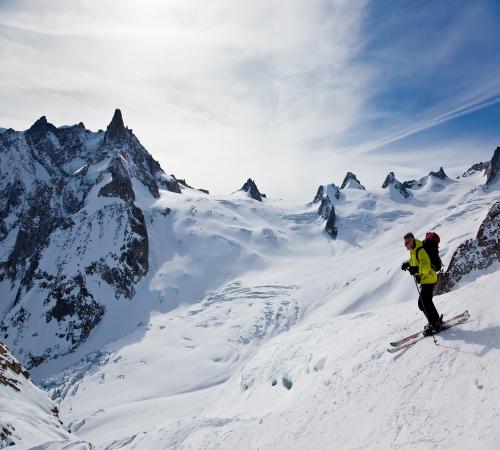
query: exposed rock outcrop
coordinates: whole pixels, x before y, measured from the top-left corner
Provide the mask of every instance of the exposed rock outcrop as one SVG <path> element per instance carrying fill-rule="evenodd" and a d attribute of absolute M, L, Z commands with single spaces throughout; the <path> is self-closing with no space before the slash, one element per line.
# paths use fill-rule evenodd
<path fill-rule="evenodd" d="M 487 176 L 487 180 L 485 185 L 488 189 L 496 185 L 500 185 L 500 147 L 497 147 L 494 152 L 493 156 L 486 169 L 485 174 Z"/>
<path fill-rule="evenodd" d="M 334 183 L 326 186 L 320 186 L 312 204 L 321 202 L 317 212 L 317 214 L 326 220 L 325 231 L 330 237 L 334 239 L 337 237 L 338 231 L 336 224 L 336 214 L 334 206 L 334 201 L 340 199 L 340 192 L 338 188 Z"/>
<path fill-rule="evenodd" d="M 19 387 L 20 383 L 18 377 L 12 376 L 20 374 L 26 379 L 30 378 L 29 372 L 25 369 L 22 366 L 10 353 L 5 346 L 0 341 L 0 384 L 10 387 L 16 391 L 20 391 Z"/>
<path fill-rule="evenodd" d="M 201 188 L 195 188 L 191 186 L 187 183 L 185 179 L 177 179 L 177 183 L 178 182 L 180 186 L 183 186 L 189 189 L 196 190 L 206 194 L 209 194 L 209 191 L 205 189 Z"/>
<path fill-rule="evenodd" d="M 453 289 L 456 284 L 467 275 L 475 271 L 484 270 L 496 263 L 500 262 L 500 202 L 496 202 L 491 208 L 481 225 L 475 239 L 470 239 L 462 243 L 453 254 L 449 265 L 446 271 L 440 278 L 436 288 L 436 293 L 446 293 Z"/>
<path fill-rule="evenodd" d="M 146 151 L 132 131 L 124 126 L 122 115 L 120 110 L 116 109 L 113 117 L 104 134 L 102 144 L 97 153 L 97 158 L 100 160 L 110 156 L 114 158 L 118 152 L 128 162 L 130 175 L 136 178 L 148 188 L 152 196 L 159 199 L 159 186 L 173 192 L 180 193 L 180 188 L 177 180 L 173 177 L 166 174 L 161 168 L 158 162 Z"/>
<path fill-rule="evenodd" d="M 127 138 L 127 131 L 125 127 L 120 109 L 116 109 L 112 119 L 106 130 L 104 139 L 105 143 L 111 143 L 115 145 L 124 143 Z"/>
<path fill-rule="evenodd" d="M 66 431 L 60 418 L 58 409 L 48 397 L 46 393 L 42 391 L 31 382 L 29 373 L 16 358 L 14 358 L 5 345 L 0 341 L 0 448 L 20 445 L 23 448 L 39 448 L 40 444 L 51 441 L 53 448 L 66 448 L 75 444 L 74 448 L 91 449 L 91 445 L 82 441 Z"/>
<path fill-rule="evenodd" d="M 135 199 L 135 195 L 132 184 L 132 181 L 126 167 L 126 162 L 122 156 L 119 153 L 114 156 L 109 165 L 109 172 L 113 180 L 101 188 L 98 195 L 108 197 L 118 197 L 125 201 L 133 202 Z"/>
<path fill-rule="evenodd" d="M 365 190 L 365 188 L 360 182 L 357 178 L 356 175 L 351 172 L 347 172 L 340 189 L 351 188 L 360 189 Z"/>
<path fill-rule="evenodd" d="M 487 162 L 483 162 L 477 163 L 472 166 L 462 174 L 462 177 L 468 177 L 475 174 L 475 173 L 484 171 L 489 167 L 490 161 L 485 161 Z"/>
<path fill-rule="evenodd" d="M 421 181 L 413 180 L 403 181 L 402 186 L 406 189 L 415 189 L 423 186 L 423 182 Z"/>
<path fill-rule="evenodd" d="M 320 185 L 314 198 L 312 203 L 314 204 L 319 202 L 323 199 L 324 195 L 325 189 L 323 185 Z"/>
<path fill-rule="evenodd" d="M 384 189 L 388 188 L 402 196 L 402 197 L 407 198 L 411 195 L 410 194 L 404 186 L 395 177 L 394 173 L 390 172 L 387 176 L 383 184 L 382 183 L 382 188 Z"/>
<path fill-rule="evenodd" d="M 262 198 L 266 198 L 265 194 L 261 194 L 257 186 L 253 180 L 249 178 L 245 183 L 240 190 L 240 191 L 247 192 L 249 196 L 255 200 L 262 202 Z"/>
<path fill-rule="evenodd" d="M 437 178 L 441 180 L 444 180 L 448 178 L 448 177 L 444 171 L 443 167 L 439 167 L 441 168 L 437 172 L 431 171 L 428 176 L 432 176 Z"/>

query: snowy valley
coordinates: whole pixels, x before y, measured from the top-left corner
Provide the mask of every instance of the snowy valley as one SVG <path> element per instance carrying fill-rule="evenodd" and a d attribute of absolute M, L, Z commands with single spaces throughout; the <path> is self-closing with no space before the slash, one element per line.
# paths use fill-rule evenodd
<path fill-rule="evenodd" d="M 215 196 L 165 172 L 123 122 L 118 109 L 106 131 L 92 132 L 82 124 L 57 128 L 41 117 L 28 131 L 0 130 L 0 338 L 6 376 L 0 372 L 0 448 L 14 442 L 20 448 L 60 449 L 315 449 L 462 448 L 491 449 L 500 448 L 500 303 L 500 147 L 494 151 L 490 162 L 477 164 L 454 180 L 441 168 L 415 180 L 400 182 L 394 173 L 381 174 L 379 189 L 368 189 L 350 171 L 339 186 L 325 179 L 306 205 L 263 195 L 251 179 L 231 195 Z M 390 341 L 421 329 L 426 322 L 417 307 L 417 293 L 412 278 L 399 267 L 407 257 L 402 235 L 411 230 L 419 238 L 432 229 L 442 237 L 440 252 L 446 268 L 434 303 L 445 318 L 469 309 L 471 321 L 437 335 L 437 345 L 429 338 L 393 356 L 385 351 Z M 35 384 L 22 375 L 26 368 Z M 12 374 L 14 361 L 20 372 Z"/>

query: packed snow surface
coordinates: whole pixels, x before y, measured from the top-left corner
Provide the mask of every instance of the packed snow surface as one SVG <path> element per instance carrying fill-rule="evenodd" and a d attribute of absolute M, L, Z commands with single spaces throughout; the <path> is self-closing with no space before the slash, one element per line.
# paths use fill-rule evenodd
<path fill-rule="evenodd" d="M 459 448 L 492 449 L 500 447 L 500 302 L 500 273 L 495 265 L 486 273 L 472 274 L 452 292 L 436 298 L 436 307 L 446 318 L 468 309 L 472 320 L 437 336 L 437 346 L 429 338 L 394 356 L 385 351 L 389 341 L 421 329 L 425 322 L 416 304 L 417 293 L 412 278 L 400 270 L 401 262 L 408 257 L 401 237 L 410 230 L 419 238 L 432 229 L 442 237 L 441 253 L 446 266 L 459 243 L 473 237 L 494 201 L 499 199 L 498 191 L 485 192 L 478 187 L 485 180 L 478 174 L 457 180 L 440 180 L 429 175 L 409 199 L 398 198 L 392 191 L 343 190 L 340 199 L 332 199 L 337 215 L 338 239 L 332 240 L 323 232 L 324 220 L 316 214 L 318 205 L 299 206 L 270 198 L 261 203 L 242 196 L 214 197 L 188 190 L 182 195 L 162 191 L 160 200 L 137 196 L 146 218 L 151 249 L 149 274 L 138 283 L 134 299 L 112 303 L 103 320 L 76 352 L 42 364 L 33 371 L 34 378 L 51 393 L 72 433 L 102 449 L 180 449 Z"/>

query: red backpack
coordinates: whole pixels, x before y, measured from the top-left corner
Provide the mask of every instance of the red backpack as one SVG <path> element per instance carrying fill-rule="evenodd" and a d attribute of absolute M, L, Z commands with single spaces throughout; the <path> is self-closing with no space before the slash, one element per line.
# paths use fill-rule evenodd
<path fill-rule="evenodd" d="M 425 238 L 422 243 L 423 247 L 426 251 L 430 259 L 431 265 L 437 273 L 443 266 L 441 259 L 439 255 L 439 248 L 440 238 L 438 234 L 434 232 L 427 232 Z M 418 259 L 418 249 L 417 251 L 417 261 Z"/>

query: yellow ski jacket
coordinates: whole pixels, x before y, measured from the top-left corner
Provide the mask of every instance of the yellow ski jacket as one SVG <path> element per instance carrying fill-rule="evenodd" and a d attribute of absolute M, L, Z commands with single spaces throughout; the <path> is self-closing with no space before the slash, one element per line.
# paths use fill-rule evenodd
<path fill-rule="evenodd" d="M 422 241 L 416 239 L 415 242 L 416 244 L 414 249 L 410 250 L 410 257 L 409 261 L 410 266 L 417 266 L 419 269 L 418 274 L 420 278 L 420 284 L 435 284 L 437 281 L 437 275 L 435 271 L 431 266 L 430 259 L 426 251 L 423 247 Z"/>

